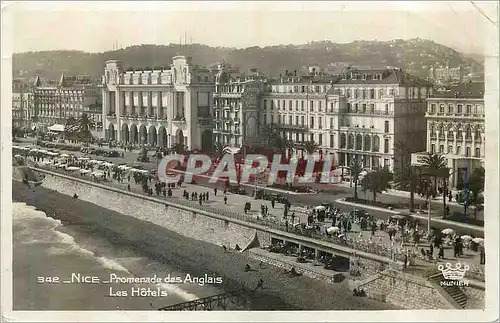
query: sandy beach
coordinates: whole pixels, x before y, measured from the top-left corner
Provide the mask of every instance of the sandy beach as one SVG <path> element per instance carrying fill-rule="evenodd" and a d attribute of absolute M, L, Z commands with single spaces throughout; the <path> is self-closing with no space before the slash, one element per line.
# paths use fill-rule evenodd
<path fill-rule="evenodd" d="M 79 200 L 41 187 L 29 188 L 20 182 L 13 181 L 13 200 L 34 206 L 53 218 L 61 220 L 64 226 L 77 226 L 94 235 L 104 237 L 112 243 L 130 248 L 136 252 L 183 272 L 199 276 L 216 274 L 223 277 L 223 283 L 219 286 L 228 291 L 242 288 L 253 289 L 261 278 L 264 282 L 264 288 L 252 294 L 252 310 L 284 310 L 288 309 L 309 310 L 372 310 L 393 309 L 392 305 L 352 296 L 345 283 L 333 285 L 306 277 L 289 277 L 280 270 L 269 265 L 261 268 L 244 254 L 236 253 L 224 253 L 221 247 L 204 242 L 188 238 L 159 226 L 108 210 L 94 204 Z M 247 272 L 243 270 L 247 263 L 258 270 Z"/>

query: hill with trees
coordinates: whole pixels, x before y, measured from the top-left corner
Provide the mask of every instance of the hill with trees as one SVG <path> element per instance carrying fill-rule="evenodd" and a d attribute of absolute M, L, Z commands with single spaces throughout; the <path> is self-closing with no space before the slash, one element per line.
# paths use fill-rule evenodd
<path fill-rule="evenodd" d="M 252 47 L 241 49 L 221 47 L 212 47 L 200 44 L 191 44 L 184 46 L 178 44 L 162 45 L 139 45 L 101 53 L 89 53 L 81 51 L 44 51 L 13 54 L 13 77 L 31 78 L 37 75 L 47 79 L 58 79 L 62 73 L 71 75 L 78 74 L 88 74 L 97 79 L 102 74 L 105 62 L 111 59 L 122 60 L 124 68 L 165 67 L 170 66 L 172 57 L 179 55 L 191 56 L 196 65 L 211 66 L 222 60 L 243 71 L 254 68 L 270 76 L 275 76 L 287 70 L 305 71 L 308 66 L 315 65 L 333 73 L 346 66 L 378 67 L 393 66 L 400 67 L 417 76 L 426 77 L 430 67 L 448 66 L 453 67 L 462 66 L 468 71 L 471 64 L 479 65 L 483 70 L 482 62 L 477 61 L 478 56 L 466 55 L 446 46 L 428 40 L 411 39 L 409 40 L 375 41 L 357 41 L 345 44 L 340 44 L 327 41 L 312 42 L 302 45 L 285 45 L 262 47 Z"/>

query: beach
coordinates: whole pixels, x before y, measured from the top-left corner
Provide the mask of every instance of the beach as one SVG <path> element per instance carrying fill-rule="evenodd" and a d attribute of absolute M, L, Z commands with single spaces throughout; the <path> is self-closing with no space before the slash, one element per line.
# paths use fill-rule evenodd
<path fill-rule="evenodd" d="M 173 296 L 168 298 L 133 298 L 129 297 L 115 298 L 101 309 L 115 310 L 117 306 L 121 309 L 149 310 L 185 301 L 190 298 L 184 294 L 201 297 L 243 288 L 254 289 L 260 279 L 264 280 L 263 287 L 252 294 L 251 301 L 251 309 L 256 310 L 370 310 L 393 309 L 392 305 L 353 296 L 347 287 L 347 283 L 331 284 L 305 277 L 290 277 L 281 270 L 266 264 L 263 269 L 243 253 L 232 252 L 224 253 L 222 247 L 186 237 L 157 225 L 105 209 L 101 207 L 42 187 L 30 188 L 18 181 L 13 181 L 13 200 L 32 206 L 54 219 L 59 220 L 62 225 L 57 230 L 63 231 L 74 239 L 77 244 L 84 243 L 87 250 L 96 253 L 95 241 L 100 241 L 100 245 L 112 244 L 114 255 L 118 249 L 129 257 L 148 259 L 149 263 L 162 268 L 157 270 L 131 270 L 120 260 L 126 257 L 115 257 L 116 266 L 108 268 L 107 272 L 121 272 L 134 276 L 150 275 L 155 272 L 164 276 L 166 271 L 181 275 L 221 277 L 222 283 L 201 288 L 193 288 L 184 284 L 176 284 L 177 290 L 167 286 Z M 14 300 L 26 298 L 30 299 L 30 288 L 22 290 L 23 279 L 15 279 L 14 288 Z M 24 256 L 28 249 L 21 253 L 14 252 L 14 265 L 30 261 Z M 68 310 L 93 309 L 88 307 L 81 307 L 76 300 Z M 102 288 L 105 295 L 109 286 L 94 285 L 83 288 Z M 243 270 L 247 263 L 256 270 L 247 272 Z M 36 304 L 32 304 L 31 309 L 37 308 Z M 31 289 L 41 288 L 38 284 Z M 45 293 L 50 293 L 50 289 L 46 288 Z M 36 299 L 31 299 L 31 303 L 36 303 Z M 72 271 L 78 271 L 77 265 Z M 70 287 L 62 285 L 60 289 Z M 102 295 L 103 299 L 110 296 Z M 97 298 L 100 291 L 95 294 Z"/>

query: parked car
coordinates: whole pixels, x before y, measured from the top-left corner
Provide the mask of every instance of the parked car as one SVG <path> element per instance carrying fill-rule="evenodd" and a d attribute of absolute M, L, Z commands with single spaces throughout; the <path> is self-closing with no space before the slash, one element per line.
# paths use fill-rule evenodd
<path fill-rule="evenodd" d="M 350 212 L 349 213 L 349 214 L 351 217 L 360 219 L 363 218 L 370 218 L 370 214 L 367 211 L 363 210 L 354 210 Z"/>
<path fill-rule="evenodd" d="M 103 156 L 108 157 L 120 157 L 121 155 L 118 151 L 114 151 L 114 150 L 112 151 L 108 151 L 104 152 Z"/>

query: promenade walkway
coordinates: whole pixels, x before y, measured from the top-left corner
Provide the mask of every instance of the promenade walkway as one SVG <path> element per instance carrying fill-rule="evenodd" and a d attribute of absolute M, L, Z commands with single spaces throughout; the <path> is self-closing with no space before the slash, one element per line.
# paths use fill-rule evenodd
<path fill-rule="evenodd" d="M 91 144 L 90 147 L 103 150 L 116 150 L 124 153 L 124 158 L 118 157 L 108 157 L 94 156 L 90 155 L 90 157 L 116 163 L 139 164 L 149 170 L 156 170 L 158 162 L 152 151 L 148 152 L 150 158 L 150 162 L 145 163 L 137 161 L 139 150 L 125 151 L 121 148 L 114 148 L 110 149 L 106 146 L 100 147 Z M 347 196 L 352 196 L 354 189 L 353 184 L 348 182 L 342 182 L 334 184 L 307 184 L 314 189 L 323 190 L 325 199 L 331 191 L 335 191 L 336 199 Z M 410 198 L 410 192 L 400 191 L 392 189 L 377 196 L 378 201 L 389 204 L 409 204 Z M 442 207 L 443 201 L 442 196 L 431 200 L 433 213 L 437 216 L 442 213 Z M 456 203 L 454 193 L 453 194 L 453 201 L 449 202 L 447 198 L 447 203 L 450 207 L 450 212 L 458 211 L 463 213 L 463 205 Z M 272 192 L 286 194 L 293 194 L 292 192 L 275 188 L 264 186 L 258 186 Z M 30 145 L 34 146 L 34 139 L 28 138 L 23 138 L 17 145 L 23 146 Z M 425 199 L 415 194 L 415 203 L 417 211 L 420 205 L 424 205 Z M 372 193 L 369 191 L 365 193 L 358 187 L 358 193 L 360 198 L 364 198 L 371 199 Z M 482 220 L 484 216 L 482 211 L 477 212 L 477 218 Z M 68 152 L 77 156 L 82 156 L 86 154 L 78 152 Z M 254 184 L 243 184 L 248 187 L 253 188 Z M 408 211 L 406 208 L 397 211 Z M 468 212 L 473 213 L 472 209 Z"/>
<path fill-rule="evenodd" d="M 293 195 L 288 191 L 267 187 L 263 187 L 268 191 L 280 194 L 285 195 L 295 204 L 299 203 L 303 205 L 316 205 L 325 202 L 335 203 L 345 211 L 350 205 L 338 203 L 338 200 L 348 196 L 352 196 L 353 188 L 349 188 L 349 183 L 334 184 L 336 185 L 311 184 L 316 188 L 329 186 L 327 191 L 316 194 L 303 194 Z M 124 152 L 124 158 L 118 157 L 104 157 L 89 155 L 79 152 L 67 152 L 78 157 L 82 156 L 86 156 L 93 159 L 104 160 L 115 164 L 140 165 L 144 168 L 150 170 L 156 170 L 157 166 L 156 159 L 152 158 L 152 162 L 146 163 L 137 162 L 137 152 Z M 431 216 L 433 220 L 438 219 L 440 224 L 449 227 L 467 230 L 468 225 L 460 222 L 450 221 L 441 219 L 442 205 L 442 199 L 435 199 L 432 204 L 432 211 Z M 361 204 L 355 206 L 351 204 L 353 208 L 366 209 L 378 218 L 385 219 L 394 213 L 387 209 L 373 207 Z M 409 203 L 409 199 L 401 196 L 397 196 L 384 193 L 378 195 L 377 200 L 387 203 Z M 211 190 L 216 186 L 223 187 L 222 183 L 216 184 L 208 184 L 200 180 L 196 183 L 201 187 Z M 22 146 L 33 146 L 33 141 L 23 139 L 23 142 L 16 144 Z M 451 212 L 463 210 L 462 206 L 456 205 L 451 205 L 450 210 Z M 370 192 L 364 193 L 359 189 L 359 198 L 370 197 Z M 246 185 L 247 192 L 253 192 L 254 185 Z M 395 212 L 408 213 L 408 209 L 394 209 Z M 427 217 L 426 211 L 421 214 L 413 214 L 417 217 Z M 476 227 L 474 232 L 478 232 L 483 231 L 482 227 Z M 482 218 L 481 211 L 478 216 L 478 220 Z M 419 205 L 417 197 L 416 204 L 417 210 Z M 270 213 L 275 216 L 276 211 Z M 254 208 L 253 211 L 258 211 L 258 208 Z M 230 200 L 228 204 L 234 204 Z"/>
<path fill-rule="evenodd" d="M 181 188 L 176 188 L 172 190 L 173 195 L 171 199 L 177 203 L 184 204 L 191 207 L 200 208 L 206 211 L 255 223 L 277 230 L 289 231 L 294 231 L 290 224 L 288 230 L 282 221 L 284 205 L 276 202 L 274 209 L 270 201 L 256 200 L 252 197 L 223 192 L 219 190 L 216 196 L 213 190 L 201 186 L 190 184 L 183 184 Z M 347 233 L 348 239 L 355 242 L 355 246 L 348 246 L 362 251 L 374 253 L 384 257 L 390 257 L 391 253 L 388 249 L 397 248 L 409 247 L 401 242 L 400 237 L 396 236 L 396 241 L 392 242 L 385 231 L 375 231 L 374 235 L 369 231 L 362 231 L 357 224 L 353 222 L 351 232 Z M 456 261 L 476 266 L 480 272 L 478 253 L 467 249 L 461 258 L 453 258 L 453 247 L 446 247 L 445 256 L 440 262 Z M 112 180 L 100 183 L 124 190 L 130 185 L 130 190 L 135 193 L 144 194 L 140 185 L 135 183 L 133 178 L 129 183 L 126 178 L 123 182 Z M 209 199 L 200 206 L 198 201 L 187 200 L 181 196 L 185 190 L 190 194 L 194 192 L 199 194 L 209 192 Z M 307 214 L 293 204 L 289 215 L 295 212 L 297 224 L 306 222 Z M 51 171 L 88 180 L 88 177 L 50 167 L 42 167 Z M 431 263 L 423 261 L 417 261 L 418 267 L 437 268 L 437 263 Z M 267 205 L 270 215 L 263 219 L 260 214 L 260 205 Z M 323 235 L 311 235 L 311 238 L 333 242 L 332 240 Z M 246 202 L 250 202 L 252 207 L 249 213 L 244 213 L 243 208 Z M 332 225 L 327 222 L 314 223 L 321 227 L 321 231 Z M 423 240 L 421 247 L 427 248 L 427 244 Z M 153 195 L 158 198 L 164 198 L 163 195 Z M 225 196 L 228 203 L 223 202 Z M 296 232 L 299 236 L 302 232 Z M 373 247 L 377 245 L 383 247 Z"/>

